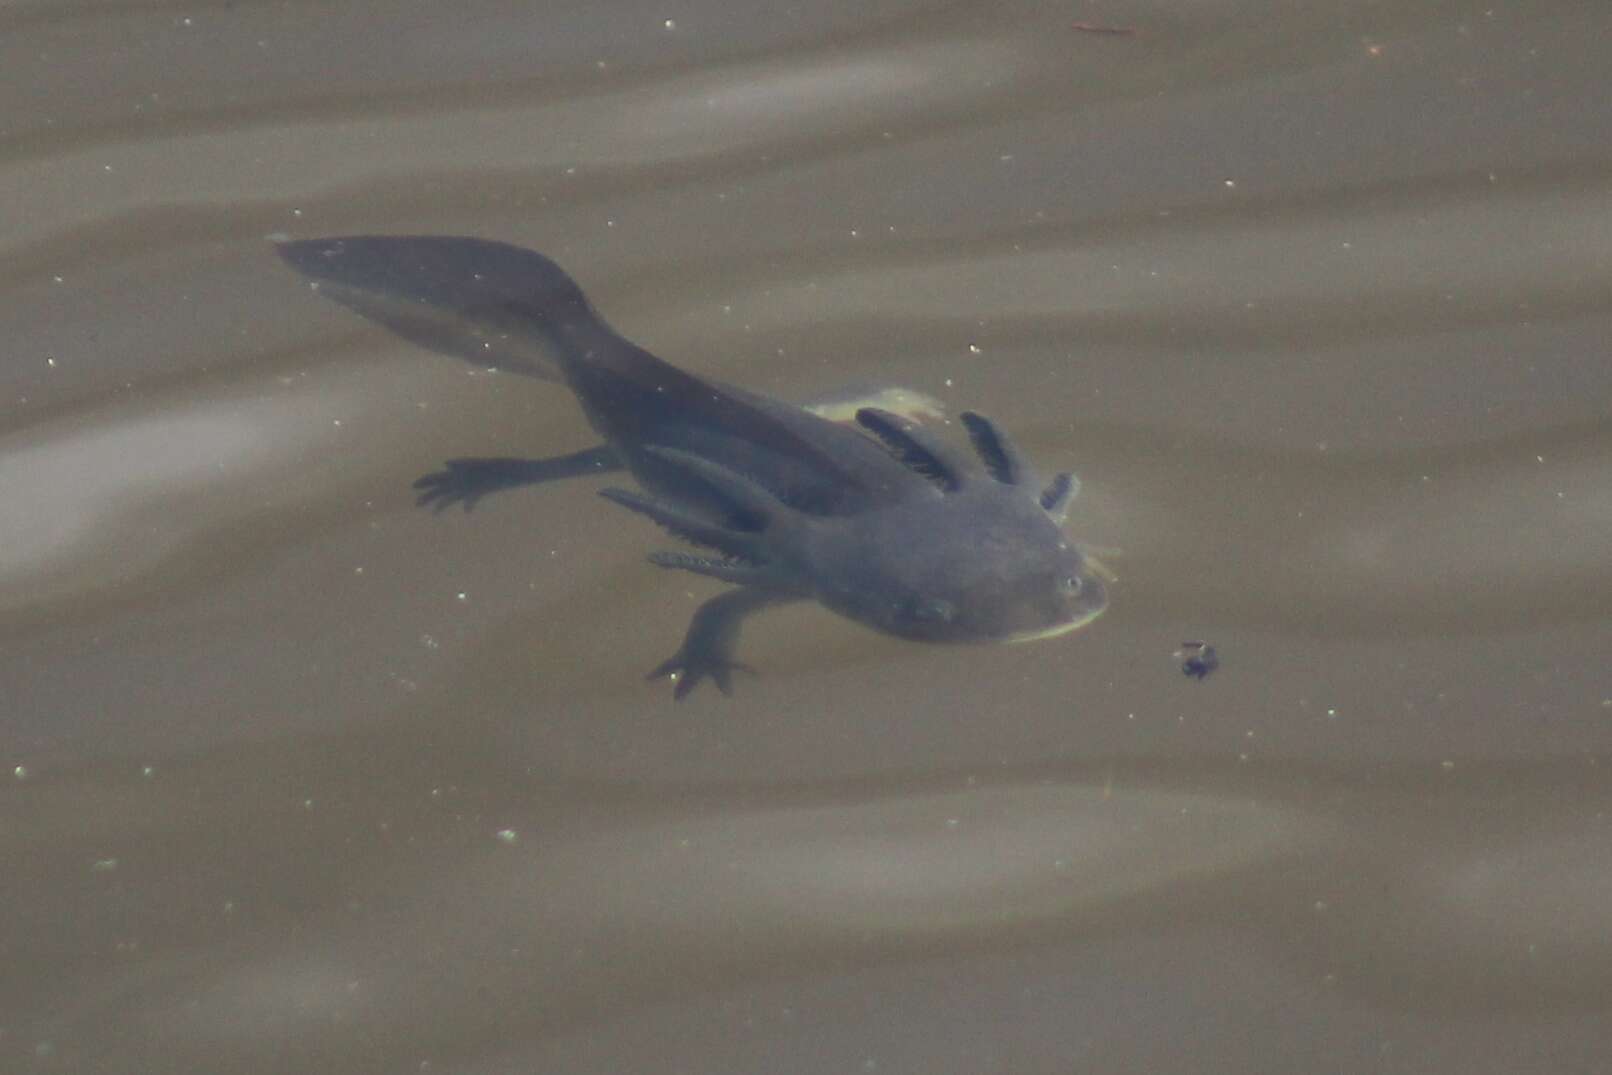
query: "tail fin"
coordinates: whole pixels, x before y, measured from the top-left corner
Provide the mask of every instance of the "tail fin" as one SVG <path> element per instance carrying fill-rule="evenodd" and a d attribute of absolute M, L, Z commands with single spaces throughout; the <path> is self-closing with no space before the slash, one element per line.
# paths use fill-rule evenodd
<path fill-rule="evenodd" d="M 473 363 L 552 381 L 562 380 L 550 342 L 567 329 L 605 327 L 575 282 L 554 262 L 535 252 L 504 243 L 465 237 L 411 236 L 351 236 L 276 243 L 278 253 L 292 268 L 312 280 L 320 293 L 385 326 L 411 342 Z"/>
<path fill-rule="evenodd" d="M 802 426 L 818 420 L 796 409 L 680 371 L 615 333 L 591 307 L 580 288 L 557 264 L 535 252 L 500 242 L 456 236 L 354 236 L 278 243 L 278 254 L 326 295 L 427 349 L 570 386 L 592 425 L 642 481 L 655 488 L 655 479 L 644 472 L 666 469 L 637 450 L 645 446 L 687 448 L 696 440 L 707 453 L 721 448 L 723 462 L 769 475 L 773 486 L 838 491 L 862 488 L 862 482 Z"/>

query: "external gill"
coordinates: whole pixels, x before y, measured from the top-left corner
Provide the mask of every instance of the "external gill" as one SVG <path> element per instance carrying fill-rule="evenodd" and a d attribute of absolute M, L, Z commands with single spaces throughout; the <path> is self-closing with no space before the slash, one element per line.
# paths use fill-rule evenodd
<path fill-rule="evenodd" d="M 901 463 L 930 480 L 944 492 L 954 492 L 961 486 L 964 472 L 960 462 L 949 448 L 914 423 L 896 414 L 876 408 L 863 407 L 854 414 L 857 424 L 870 433 Z"/>
<path fill-rule="evenodd" d="M 1010 439 L 990 420 L 974 412 L 964 412 L 959 416 L 969 433 L 971 441 L 989 473 L 1000 483 L 1018 486 L 1032 480 L 1032 469 Z M 1065 521 L 1069 506 L 1079 490 L 1079 483 L 1070 472 L 1056 474 L 1037 499 L 1044 511 L 1060 525 Z"/>
<path fill-rule="evenodd" d="M 606 488 L 599 491 L 601 496 L 630 510 L 647 517 L 675 536 L 697 546 L 714 549 L 733 559 L 754 564 L 762 560 L 760 535 L 756 532 L 740 530 L 713 524 L 665 503 L 620 488 Z"/>
<path fill-rule="evenodd" d="M 1028 472 L 1028 467 L 1013 443 L 988 419 L 974 412 L 963 412 L 959 417 L 969 433 L 971 442 L 991 476 L 1001 483 L 1012 485 L 1022 484 Z"/>
<path fill-rule="evenodd" d="M 737 513 L 758 520 L 757 530 L 762 531 L 794 514 L 793 510 L 765 487 L 742 473 L 689 452 L 668 447 L 644 446 L 644 452 L 685 471 L 707 486 L 737 509 Z"/>
<path fill-rule="evenodd" d="M 1067 516 L 1068 508 L 1079 490 L 1079 482 L 1071 473 L 1063 472 L 1056 475 L 1039 497 L 1039 501 L 1043 509 L 1059 525 L 1063 524 Z"/>
<path fill-rule="evenodd" d="M 684 570 L 723 581 L 743 585 L 755 585 L 765 581 L 771 576 L 765 567 L 741 561 L 715 559 L 682 552 L 656 551 L 649 554 L 647 558 L 651 563 L 663 568 Z"/>
<path fill-rule="evenodd" d="M 721 559 L 680 552 L 657 551 L 648 557 L 657 566 L 688 571 L 742 585 L 778 584 L 777 571 L 766 549 L 776 538 L 773 529 L 795 523 L 797 514 L 760 484 L 734 470 L 688 452 L 659 446 L 646 446 L 641 450 L 690 474 L 731 505 L 738 515 L 758 520 L 759 525 L 751 530 L 715 524 L 677 507 L 629 491 L 613 488 L 601 490 L 602 496 L 651 519 L 679 538 L 724 554 Z"/>

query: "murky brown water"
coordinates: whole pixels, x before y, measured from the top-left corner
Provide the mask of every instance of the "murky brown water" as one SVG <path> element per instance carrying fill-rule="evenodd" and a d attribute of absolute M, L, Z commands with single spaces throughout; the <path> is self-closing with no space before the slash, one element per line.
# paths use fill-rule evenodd
<path fill-rule="evenodd" d="M 319 3 L 295 4 L 22 4 L 0 13 L 0 320 L 0 616 L 4 783 L 0 790 L 0 1069 L 53 1072 L 1599 1072 L 1612 1069 L 1612 245 L 1612 14 L 1588 2 L 938 4 L 729 4 Z M 624 333 L 684 367 L 796 399 L 849 383 L 906 385 L 996 417 L 1037 460 L 1081 475 L 1070 532 L 1118 554 L 1110 611 L 1080 634 L 1028 646 L 957 650 L 891 642 L 813 608 L 780 609 L 748 627 L 735 697 L 642 682 L 715 586 L 644 563 L 663 537 L 574 481 L 492 497 L 470 515 L 417 510 L 409 483 L 453 456 L 563 454 L 592 441 L 564 390 L 419 351 L 308 292 L 264 238 L 366 231 L 482 234 L 546 251 L 571 269 Z M 1198 636 L 1218 646 L 1224 667 L 1201 684 L 1180 676 L 1172 651 Z"/>

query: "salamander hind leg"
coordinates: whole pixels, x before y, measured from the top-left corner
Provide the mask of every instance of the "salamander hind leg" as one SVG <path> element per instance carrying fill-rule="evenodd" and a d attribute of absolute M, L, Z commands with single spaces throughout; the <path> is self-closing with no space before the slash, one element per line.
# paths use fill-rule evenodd
<path fill-rule="evenodd" d="M 496 492 L 577 476 L 605 473 L 621 469 L 620 460 L 608 446 L 601 445 L 564 456 L 539 459 L 508 457 L 484 457 L 448 459 L 441 470 L 424 475 L 412 483 L 417 492 L 416 505 L 440 512 L 458 504 L 467 512 L 473 509 L 483 497 Z"/>

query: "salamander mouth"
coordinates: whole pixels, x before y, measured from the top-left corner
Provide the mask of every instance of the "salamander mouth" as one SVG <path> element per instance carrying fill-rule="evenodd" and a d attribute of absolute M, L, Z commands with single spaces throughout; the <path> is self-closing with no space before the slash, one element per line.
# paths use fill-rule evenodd
<path fill-rule="evenodd" d="M 1057 637 L 1071 632 L 1089 624 L 1105 611 L 1106 604 L 1084 611 L 1071 620 L 1044 627 L 1016 633 L 1009 635 L 1004 641 L 1010 644 L 1043 640 Z"/>

